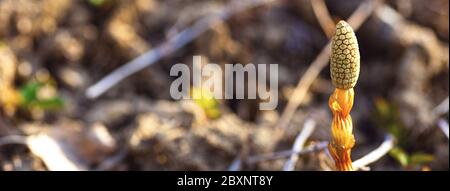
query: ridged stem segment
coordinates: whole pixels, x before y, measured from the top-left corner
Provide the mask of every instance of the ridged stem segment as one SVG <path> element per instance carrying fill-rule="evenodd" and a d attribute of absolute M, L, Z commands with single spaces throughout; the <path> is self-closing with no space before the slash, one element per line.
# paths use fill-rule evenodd
<path fill-rule="evenodd" d="M 329 102 L 329 107 L 333 114 L 333 119 L 331 127 L 332 139 L 329 145 L 329 149 L 330 153 L 335 161 L 336 169 L 346 171 L 353 170 L 351 158 L 350 159 L 351 150 L 354 145 L 355 141 L 354 137 L 352 133 L 353 129 L 351 116 L 349 114 L 352 107 L 353 106 L 354 92 L 353 88 L 345 90 L 336 88 L 334 92 L 330 97 Z"/>

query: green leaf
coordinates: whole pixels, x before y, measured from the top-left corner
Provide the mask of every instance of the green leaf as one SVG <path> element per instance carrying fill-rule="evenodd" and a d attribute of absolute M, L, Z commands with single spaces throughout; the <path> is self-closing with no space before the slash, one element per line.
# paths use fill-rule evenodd
<path fill-rule="evenodd" d="M 407 144 L 405 140 L 405 137 L 407 133 L 406 129 L 404 128 L 402 123 L 400 119 L 398 109 L 396 108 L 394 104 L 388 102 L 386 99 L 382 98 L 375 98 L 374 103 L 376 110 L 375 116 L 374 120 L 377 125 L 385 129 L 386 130 L 395 137 L 398 142 L 399 145 L 403 145 Z"/>
<path fill-rule="evenodd" d="M 381 98 L 377 98 L 376 100 L 375 98 L 375 106 L 378 112 L 378 114 L 384 117 L 387 116 L 389 116 L 391 108 L 390 108 L 389 104 L 385 99 Z"/>
<path fill-rule="evenodd" d="M 212 119 L 216 119 L 220 117 L 222 115 L 221 114 L 218 101 L 214 98 L 214 95 L 210 92 L 204 89 L 193 87 L 191 90 L 191 96 L 193 96 L 195 103 L 201 107 L 205 112 L 208 118 Z"/>
<path fill-rule="evenodd" d="M 25 84 L 19 91 L 22 98 L 21 106 L 26 108 L 30 108 L 35 107 L 46 110 L 51 110 L 61 108 L 64 104 L 64 100 L 61 98 L 56 96 L 48 99 L 40 100 L 38 97 L 38 93 L 41 88 L 44 87 L 45 84 L 38 82 L 28 82 L 30 83 Z"/>
<path fill-rule="evenodd" d="M 22 103 L 25 107 L 26 106 L 37 100 L 37 93 L 40 88 L 43 87 L 43 84 L 38 82 L 30 82 L 25 85 L 19 90 L 23 100 L 22 99 Z"/>
<path fill-rule="evenodd" d="M 411 165 L 421 165 L 432 162 L 434 160 L 434 156 L 429 154 L 423 153 L 417 152 L 419 153 L 415 153 L 410 156 L 410 161 Z"/>
<path fill-rule="evenodd" d="M 89 3 L 94 6 L 98 7 L 103 5 L 107 0 L 89 0 Z"/>
<path fill-rule="evenodd" d="M 409 164 L 409 157 L 407 153 L 402 149 L 399 147 L 395 147 L 389 151 L 389 155 L 398 161 L 402 166 L 403 167 L 407 167 Z"/>
<path fill-rule="evenodd" d="M 54 97 L 54 98 L 44 100 L 40 100 L 36 101 L 34 105 L 42 109 L 48 110 L 57 109 L 61 108 L 64 104 L 64 102 L 62 98 L 58 97 Z"/>

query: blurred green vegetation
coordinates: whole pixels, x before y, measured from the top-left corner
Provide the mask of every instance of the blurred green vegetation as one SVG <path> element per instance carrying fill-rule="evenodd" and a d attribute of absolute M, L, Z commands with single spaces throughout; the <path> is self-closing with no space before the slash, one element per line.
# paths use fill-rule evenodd
<path fill-rule="evenodd" d="M 100 6 L 104 4 L 107 0 L 89 0 L 88 2 L 92 5 L 96 6 Z"/>
<path fill-rule="evenodd" d="M 215 119 L 220 118 L 221 114 L 218 102 L 210 92 L 202 89 L 194 87 L 191 91 L 191 95 L 194 99 L 195 103 L 201 107 L 204 111 L 206 115 L 209 119 Z M 200 99 L 195 99 L 195 98 L 199 98 Z"/>
<path fill-rule="evenodd" d="M 417 152 L 409 153 L 404 149 L 409 147 L 408 138 L 408 131 L 404 127 L 400 119 L 399 114 L 398 108 L 393 104 L 389 103 L 386 99 L 380 98 L 376 98 L 374 102 L 375 102 L 376 113 L 374 119 L 375 123 L 380 127 L 384 128 L 387 132 L 394 136 L 396 140 L 396 146 L 390 150 L 389 155 L 397 161 L 403 168 L 408 169 L 414 169 L 422 166 L 433 161 L 434 157 L 429 154 L 421 152 Z"/>
<path fill-rule="evenodd" d="M 29 82 L 20 88 L 19 91 L 22 99 L 20 106 L 30 109 L 31 108 L 36 108 L 46 110 L 54 110 L 63 107 L 64 103 L 63 99 L 61 97 L 57 96 L 52 97 L 48 98 L 39 98 L 38 94 L 41 89 L 47 85 L 41 82 Z"/>

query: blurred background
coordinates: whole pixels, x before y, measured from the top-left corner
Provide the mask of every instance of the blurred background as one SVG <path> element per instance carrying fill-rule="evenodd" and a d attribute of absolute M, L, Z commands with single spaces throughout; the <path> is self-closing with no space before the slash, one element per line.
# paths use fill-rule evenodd
<path fill-rule="evenodd" d="M 373 151 L 389 136 L 393 137 L 389 151 L 369 165 L 370 170 L 449 170 L 448 124 L 449 68 L 449 0 L 390 0 L 380 1 L 342 0 L 252 0 L 242 2 L 227 0 L 0 0 L 0 170 L 261 170 L 283 170 L 289 155 L 270 159 L 257 157 L 265 153 L 276 155 L 281 151 L 289 151 L 307 121 L 313 124 L 310 135 L 304 143 L 305 147 L 317 145 L 330 139 L 331 112 L 328 107 L 328 99 L 334 88 L 331 83 L 328 62 L 320 68 L 319 76 L 315 76 L 281 136 L 276 136 L 281 116 L 299 81 L 326 46 L 334 31 L 335 23 L 352 17 L 363 24 L 354 27 L 361 53 L 361 74 L 355 89 L 355 101 L 352 114 L 356 143 L 351 156 L 355 160 Z M 274 111 L 258 111 L 258 100 L 173 100 L 170 96 L 170 84 L 176 78 L 169 75 L 171 65 L 183 62 L 192 67 L 192 55 L 201 55 L 206 62 L 221 64 L 279 64 L 279 105 Z M 184 46 L 174 49 L 154 63 L 116 84 L 102 95 L 94 99 L 86 98 L 86 89 L 132 59 L 162 45 L 177 46 L 169 43 L 184 29 L 197 30 L 195 22 L 226 13 L 230 16 L 214 23 Z M 290 170 L 332 170 L 334 165 L 325 148 L 321 148 L 300 155 Z M 361 7 L 360 15 L 351 16 Z"/>

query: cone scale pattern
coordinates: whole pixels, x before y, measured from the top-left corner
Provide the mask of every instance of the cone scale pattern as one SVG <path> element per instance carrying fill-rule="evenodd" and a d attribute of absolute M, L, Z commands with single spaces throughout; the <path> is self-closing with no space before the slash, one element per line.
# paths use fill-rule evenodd
<path fill-rule="evenodd" d="M 332 82 L 335 87 L 341 89 L 346 89 L 353 88 L 356 84 L 357 80 L 359 76 L 360 64 L 360 59 L 358 43 L 355 35 L 352 28 L 344 21 L 340 21 L 336 27 L 336 32 L 332 40 L 332 49 L 330 70 Z"/>

